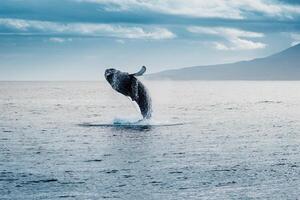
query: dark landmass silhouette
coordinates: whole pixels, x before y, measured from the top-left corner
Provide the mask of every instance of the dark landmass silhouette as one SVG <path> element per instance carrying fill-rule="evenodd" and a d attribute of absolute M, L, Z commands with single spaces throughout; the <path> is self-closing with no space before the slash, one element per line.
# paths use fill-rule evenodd
<path fill-rule="evenodd" d="M 234 63 L 227 64 L 223 64 L 204 66 L 197 66 L 178 69 L 172 70 L 168 70 L 160 72 L 147 75 L 146 78 L 152 80 L 197 80 L 300 80 L 300 44 L 298 44 L 278 53 L 272 55 L 267 57 L 261 58 L 256 59 L 248 61 L 242 61 Z"/>

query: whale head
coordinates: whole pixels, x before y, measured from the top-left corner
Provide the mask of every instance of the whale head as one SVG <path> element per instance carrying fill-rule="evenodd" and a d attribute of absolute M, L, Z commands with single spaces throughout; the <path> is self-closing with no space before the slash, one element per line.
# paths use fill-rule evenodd
<path fill-rule="evenodd" d="M 107 69 L 105 70 L 105 74 L 104 75 L 106 80 L 110 83 L 113 81 L 114 76 L 118 70 L 117 70 L 113 68 L 109 68 L 111 69 Z"/>
<path fill-rule="evenodd" d="M 122 86 L 123 87 L 127 85 L 128 85 L 128 81 L 130 80 L 129 74 L 124 72 L 122 72 L 118 70 L 113 68 L 108 68 L 110 69 L 106 69 L 104 74 L 105 78 L 112 87 L 114 89 L 118 91 L 122 90 Z"/>

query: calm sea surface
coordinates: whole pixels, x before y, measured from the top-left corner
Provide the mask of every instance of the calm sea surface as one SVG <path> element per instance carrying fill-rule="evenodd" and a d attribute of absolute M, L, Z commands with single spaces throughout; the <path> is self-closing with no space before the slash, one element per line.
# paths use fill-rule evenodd
<path fill-rule="evenodd" d="M 207 82 L 203 81 L 179 82 L 153 82 L 149 81 L 144 83 L 149 89 L 153 102 L 154 118 L 144 126 L 81 126 L 86 123 L 112 125 L 114 121 L 126 121 L 133 122 L 140 117 L 136 105 L 127 98 L 117 93 L 105 82 L 0 82 L 0 199 L 127 199 L 131 200 L 154 199 L 300 199 L 300 82 Z M 166 126 L 181 123 L 182 125 Z"/>

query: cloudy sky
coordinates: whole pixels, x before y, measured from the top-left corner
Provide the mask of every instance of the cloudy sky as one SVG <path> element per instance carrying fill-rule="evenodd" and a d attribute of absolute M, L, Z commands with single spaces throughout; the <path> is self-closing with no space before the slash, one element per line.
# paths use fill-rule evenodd
<path fill-rule="evenodd" d="M 296 44 L 300 41 L 300 1 L 293 0 L 152 0 L 0 0 L 0 80 L 98 80 L 103 78 L 103 72 L 106 67 L 113 67 L 132 72 L 136 71 L 143 65 L 147 66 L 149 72 L 155 72 L 167 69 L 201 65 L 233 62 L 267 56 Z"/>

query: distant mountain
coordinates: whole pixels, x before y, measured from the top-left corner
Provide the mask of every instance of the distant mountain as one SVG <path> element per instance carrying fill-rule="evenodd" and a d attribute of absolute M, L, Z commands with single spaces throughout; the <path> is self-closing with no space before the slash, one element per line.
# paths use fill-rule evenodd
<path fill-rule="evenodd" d="M 228 64 L 224 64 L 204 66 L 200 66 L 190 67 L 173 70 L 168 70 L 152 74 L 150 74 L 145 78 L 150 79 L 162 79 L 185 80 L 300 80 L 300 43 L 283 51 L 267 57 L 263 58 L 256 59 L 249 61 L 244 61 Z"/>

